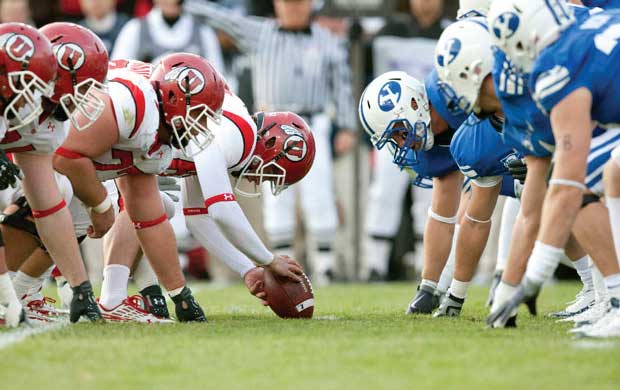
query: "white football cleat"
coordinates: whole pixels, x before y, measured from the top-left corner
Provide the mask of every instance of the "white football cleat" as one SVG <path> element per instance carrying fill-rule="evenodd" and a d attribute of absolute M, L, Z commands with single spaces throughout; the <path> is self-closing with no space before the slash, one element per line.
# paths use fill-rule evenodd
<path fill-rule="evenodd" d="M 559 318 L 569 318 L 584 312 L 590 308 L 595 304 L 595 293 L 594 289 L 585 290 L 585 286 L 576 296 L 574 300 L 568 304 L 568 306 L 562 311 L 550 314 L 552 317 Z"/>
<path fill-rule="evenodd" d="M 107 309 L 99 303 L 100 310 L 103 317 L 106 322 L 134 322 L 151 324 L 154 323 L 174 323 L 174 321 L 170 319 L 156 317 L 147 311 L 144 299 L 139 295 L 135 295 L 126 298 L 122 303 L 112 309 Z"/>
<path fill-rule="evenodd" d="M 35 295 L 29 295 L 22 297 L 22 303 L 27 319 L 42 322 L 56 322 L 62 317 L 68 315 L 68 312 L 57 309 L 53 304 L 57 302 L 53 298 L 41 296 L 39 293 Z"/>
<path fill-rule="evenodd" d="M 606 314 L 607 308 L 607 302 L 602 300 L 598 300 L 593 306 L 579 314 L 566 318 L 558 320 L 558 322 L 574 322 L 578 326 L 592 324 L 596 322 Z"/>
<path fill-rule="evenodd" d="M 604 317 L 592 325 L 587 325 L 579 328 L 577 333 L 589 337 L 607 337 L 620 336 L 620 300 L 617 298 L 611 298 L 609 302 L 608 309 Z"/>

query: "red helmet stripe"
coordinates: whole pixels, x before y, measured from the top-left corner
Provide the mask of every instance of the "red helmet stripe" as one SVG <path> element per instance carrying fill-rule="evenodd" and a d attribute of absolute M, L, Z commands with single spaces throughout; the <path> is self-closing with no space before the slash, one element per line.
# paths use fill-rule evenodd
<path fill-rule="evenodd" d="M 242 155 L 236 166 L 247 158 L 251 152 L 254 145 L 255 139 L 255 134 L 250 124 L 240 116 L 237 115 L 229 111 L 223 111 L 223 115 L 232 122 L 234 123 L 241 133 L 243 141 L 244 146 Z"/>
<path fill-rule="evenodd" d="M 145 111 L 145 99 L 144 94 L 140 88 L 130 81 L 125 79 L 119 78 L 115 78 L 111 80 L 111 81 L 120 83 L 126 87 L 130 92 L 135 104 L 136 108 L 136 115 L 134 125 L 131 133 L 129 138 L 133 137 L 142 123 L 144 117 Z"/>

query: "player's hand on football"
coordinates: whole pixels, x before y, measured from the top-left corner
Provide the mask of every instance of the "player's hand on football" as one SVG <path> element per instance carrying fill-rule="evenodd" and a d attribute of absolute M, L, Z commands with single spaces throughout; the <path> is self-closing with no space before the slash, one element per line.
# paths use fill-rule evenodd
<path fill-rule="evenodd" d="M 266 293 L 264 290 L 264 269 L 260 267 L 256 267 L 248 271 L 244 276 L 244 281 L 250 293 L 260 299 L 262 304 L 266 306 L 268 305 L 268 302 L 264 299 L 266 299 Z"/>
<path fill-rule="evenodd" d="M 508 162 L 507 165 L 508 170 L 515 180 L 518 180 L 522 185 L 524 182 L 526 177 L 527 171 L 527 167 L 524 159 L 515 159 Z"/>
<path fill-rule="evenodd" d="M 88 237 L 93 238 L 99 238 L 103 237 L 112 226 L 114 222 L 114 210 L 112 206 L 108 210 L 100 214 L 93 211 L 90 212 L 91 221 L 91 225 L 88 227 L 87 232 Z"/>
<path fill-rule="evenodd" d="M 265 267 L 270 269 L 273 273 L 279 276 L 287 278 L 298 282 L 302 282 L 301 276 L 303 272 L 301 265 L 291 258 L 287 256 L 276 255 L 271 263 L 265 266 Z"/>

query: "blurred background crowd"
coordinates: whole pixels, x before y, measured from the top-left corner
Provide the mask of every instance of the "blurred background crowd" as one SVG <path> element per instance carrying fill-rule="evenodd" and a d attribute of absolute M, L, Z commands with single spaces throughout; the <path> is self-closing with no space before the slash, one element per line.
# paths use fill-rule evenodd
<path fill-rule="evenodd" d="M 111 59 L 133 59 L 153 61 L 170 51 L 189 51 L 207 57 L 226 78 L 230 86 L 246 103 L 251 112 L 265 108 L 265 98 L 257 91 L 260 53 L 247 48 L 247 40 L 237 34 L 244 24 L 250 36 L 253 17 L 276 18 L 282 33 L 294 35 L 315 34 L 316 25 L 330 33 L 343 49 L 344 55 L 333 54 L 326 72 L 317 63 L 325 56 L 323 48 L 304 50 L 301 68 L 275 76 L 286 89 L 286 77 L 304 78 L 310 70 L 319 69 L 312 77 L 325 80 L 327 88 L 331 90 L 307 116 L 314 123 L 313 115 L 319 110 L 328 120 L 326 144 L 317 141 L 317 159 L 322 158 L 311 185 L 301 185 L 283 200 L 269 198 L 241 200 L 242 206 L 263 238 L 276 250 L 291 246 L 297 259 L 304 262 L 319 283 L 334 281 L 377 281 L 415 278 L 421 263 L 421 240 L 431 190 L 412 186 L 410 176 L 392 165 L 390 153 L 373 151 L 357 121 L 357 102 L 364 85 L 377 75 L 389 70 L 403 70 L 422 80 L 433 66 L 433 50 L 441 32 L 457 16 L 458 0 L 366 0 L 362 1 L 262 0 L 239 0 L 201 1 L 219 5 L 218 12 L 225 12 L 234 24 L 222 29 L 218 16 L 206 17 L 190 10 L 199 0 L 0 0 L 0 22 L 25 22 L 38 27 L 53 21 L 71 21 L 88 27 L 101 37 L 108 49 Z M 239 280 L 237 276 L 227 270 L 194 242 L 186 228 L 179 208 L 180 218 L 173 220 L 184 266 L 190 276 L 218 281 Z M 83 249 L 90 260 L 91 281 L 100 275 L 100 247 L 91 240 Z M 267 109 L 296 109 L 280 98 L 279 104 Z M 489 246 L 486 263 L 494 263 L 494 245 Z M 345 67 L 333 73 L 330 69 L 340 66 Z M 290 217 L 281 212 L 290 208 Z M 295 94 L 311 93 L 298 89 Z M 291 67 L 300 62 L 291 60 Z"/>

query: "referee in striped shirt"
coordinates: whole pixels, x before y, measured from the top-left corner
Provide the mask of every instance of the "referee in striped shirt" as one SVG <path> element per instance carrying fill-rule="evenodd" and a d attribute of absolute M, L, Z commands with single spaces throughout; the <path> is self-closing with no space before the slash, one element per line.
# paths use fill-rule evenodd
<path fill-rule="evenodd" d="M 338 222 L 333 191 L 330 136 L 331 122 L 326 113 L 329 107 L 335 107 L 335 124 L 339 129 L 334 142 L 335 152 L 339 154 L 350 150 L 356 141 L 352 131 L 355 127 L 355 112 L 351 84 L 351 73 L 346 42 L 312 21 L 312 0 L 274 0 L 276 19 L 271 19 L 240 15 L 216 4 L 203 0 L 185 0 L 186 11 L 204 17 L 207 23 L 231 36 L 240 50 L 249 55 L 252 72 L 252 84 L 256 109 L 267 111 L 293 111 L 305 118 L 312 129 L 316 144 L 316 155 L 314 165 L 309 174 L 297 185 L 275 198 L 268 191 L 264 191 L 264 214 L 265 228 L 276 253 L 290 255 L 295 229 L 295 193 L 299 192 L 306 230 L 310 233 L 311 241 L 308 252 L 315 282 L 320 284 L 329 282 L 333 276 L 334 258 L 332 248 Z"/>

